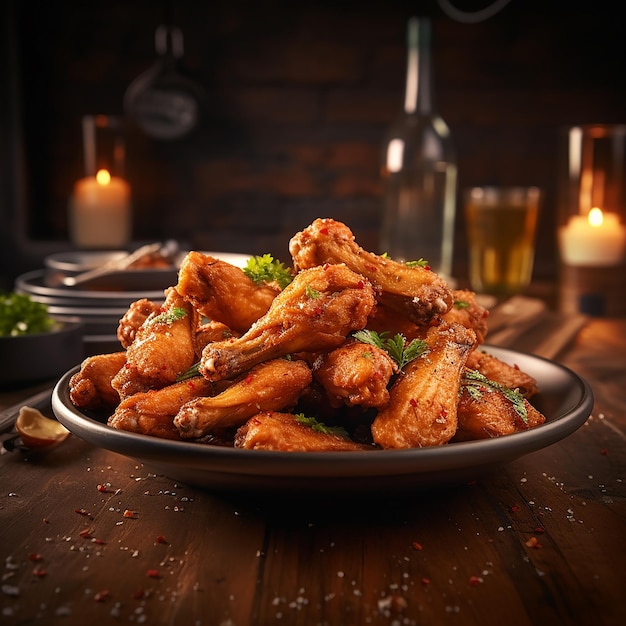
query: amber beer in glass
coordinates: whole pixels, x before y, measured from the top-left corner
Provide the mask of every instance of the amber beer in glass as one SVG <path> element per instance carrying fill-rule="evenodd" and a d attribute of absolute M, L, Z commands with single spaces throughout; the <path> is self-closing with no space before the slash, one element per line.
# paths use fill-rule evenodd
<path fill-rule="evenodd" d="M 500 299 L 523 292 L 528 286 L 531 280 L 534 258 L 534 241 L 541 194 L 537 187 L 476 187 L 466 191 L 465 202 L 465 212 L 469 250 L 469 278 L 472 289 L 479 293 L 494 295 Z"/>

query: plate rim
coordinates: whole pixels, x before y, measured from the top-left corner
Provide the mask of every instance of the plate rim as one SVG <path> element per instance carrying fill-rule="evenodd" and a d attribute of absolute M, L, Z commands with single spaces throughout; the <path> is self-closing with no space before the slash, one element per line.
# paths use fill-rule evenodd
<path fill-rule="evenodd" d="M 243 480 L 260 474 L 266 478 L 279 478 L 289 469 L 289 477 L 297 479 L 314 479 L 388 477 L 462 469 L 468 466 L 468 459 L 484 465 L 508 463 L 524 455 L 547 447 L 567 437 L 583 425 L 591 414 L 594 403 L 593 391 L 587 381 L 565 365 L 540 356 L 486 344 L 480 347 L 510 363 L 520 360 L 536 361 L 555 369 L 577 389 L 574 404 L 563 413 L 549 418 L 544 424 L 533 429 L 496 438 L 451 443 L 440 446 L 394 450 L 376 450 L 361 452 L 298 452 L 247 450 L 165 439 L 114 429 L 76 409 L 69 398 L 69 379 L 81 366 L 72 367 L 56 384 L 52 396 L 52 407 L 57 419 L 78 436 L 95 445 L 147 463 L 167 464 L 180 455 L 185 454 L 185 467 L 196 467 L 205 472 L 238 476 Z"/>

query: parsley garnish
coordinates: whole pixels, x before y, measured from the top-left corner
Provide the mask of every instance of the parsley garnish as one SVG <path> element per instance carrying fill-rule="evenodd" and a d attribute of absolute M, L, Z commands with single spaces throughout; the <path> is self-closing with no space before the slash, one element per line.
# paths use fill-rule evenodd
<path fill-rule="evenodd" d="M 33 300 L 28 294 L 12 293 L 0 293 L 0 336 L 14 336 L 47 332 L 53 328 L 55 321 L 49 314 L 47 305 Z"/>
<path fill-rule="evenodd" d="M 404 335 L 398 333 L 392 338 L 387 337 L 388 333 L 384 332 L 379 334 L 375 331 L 366 329 L 357 331 L 353 334 L 354 338 L 364 343 L 375 346 L 387 352 L 391 358 L 395 361 L 400 369 L 401 369 L 410 362 L 423 354 L 427 351 L 427 345 L 422 339 L 415 339 L 408 343 Z"/>
<path fill-rule="evenodd" d="M 276 260 L 269 254 L 265 254 L 261 256 L 254 256 L 248 259 L 246 267 L 242 269 L 246 275 L 256 284 L 276 282 L 282 290 L 293 281 L 293 273 L 280 261 Z"/>
<path fill-rule="evenodd" d="M 315 300 L 319 298 L 321 294 L 320 292 L 309 285 L 306 285 L 305 290 L 306 295 L 310 298 Z"/>
<path fill-rule="evenodd" d="M 199 366 L 200 368 L 200 362 L 198 362 L 191 366 L 188 370 L 181 374 L 176 377 L 176 382 L 181 382 L 200 375 Z"/>
<path fill-rule="evenodd" d="M 180 307 L 172 307 L 170 310 L 162 312 L 154 317 L 147 320 L 147 325 L 151 325 L 156 323 L 160 323 L 171 324 L 187 316 L 187 312 L 184 308 Z"/>
<path fill-rule="evenodd" d="M 478 400 L 482 397 L 483 392 L 490 389 L 500 392 L 512 404 L 515 411 L 526 424 L 528 423 L 528 417 L 523 395 L 516 389 L 511 389 L 501 384 L 486 377 L 476 370 L 466 369 L 461 385 L 461 389 L 466 389 L 468 393 L 473 399 Z"/>
<path fill-rule="evenodd" d="M 458 309 L 467 309 L 471 306 L 470 305 L 467 301 L 457 300 L 458 301 L 454 301 L 453 306 Z"/>
<path fill-rule="evenodd" d="M 415 261 L 407 261 L 405 264 L 409 267 L 420 267 L 425 268 L 429 267 L 429 263 L 425 259 L 421 258 Z"/>
<path fill-rule="evenodd" d="M 296 414 L 295 417 L 296 421 L 301 424 L 309 427 L 315 431 L 320 433 L 329 434 L 341 437 L 348 438 L 349 436 L 346 430 L 342 427 L 335 427 L 327 426 L 313 417 L 307 417 L 303 414 Z"/>

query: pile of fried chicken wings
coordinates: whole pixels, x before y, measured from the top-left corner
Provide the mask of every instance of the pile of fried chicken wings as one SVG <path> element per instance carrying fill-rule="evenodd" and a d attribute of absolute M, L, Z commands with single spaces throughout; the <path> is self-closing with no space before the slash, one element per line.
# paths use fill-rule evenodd
<path fill-rule="evenodd" d="M 181 265 L 177 284 L 167 289 L 161 304 L 144 299 L 134 302 L 120 321 L 117 332 L 123 351 L 87 357 L 70 380 L 70 400 L 81 410 L 106 412 L 109 426 L 146 435 L 236 448 L 293 451 L 345 451 L 414 448 L 506 435 L 541 425 L 546 419 L 527 400 L 538 391 L 536 379 L 482 350 L 488 330 L 488 311 L 478 303 L 472 291 L 453 289 L 422 260 L 404 264 L 362 249 L 349 228 L 337 220 L 320 218 L 290 239 L 291 267 L 278 263 L 289 280 L 253 276 L 251 272 L 197 251 L 188 252 Z"/>

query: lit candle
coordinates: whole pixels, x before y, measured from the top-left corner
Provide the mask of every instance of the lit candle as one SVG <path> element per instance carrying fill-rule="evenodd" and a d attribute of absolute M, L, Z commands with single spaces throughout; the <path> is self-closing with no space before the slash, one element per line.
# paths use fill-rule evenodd
<path fill-rule="evenodd" d="M 613 213 L 604 213 L 596 207 L 590 210 L 587 216 L 578 215 L 571 217 L 567 225 L 560 229 L 559 237 L 562 260 L 567 264 L 581 266 L 605 266 L 618 265 L 622 260 L 626 243 L 626 228 L 620 223 L 618 215 Z"/>
<path fill-rule="evenodd" d="M 83 247 L 113 248 L 125 246 L 129 242 L 131 226 L 130 187 L 126 181 L 117 177 L 111 177 L 107 170 L 99 170 L 95 176 L 80 179 L 75 183 L 73 196 L 71 200 L 71 217 L 70 221 L 73 241 L 77 245 Z"/>

